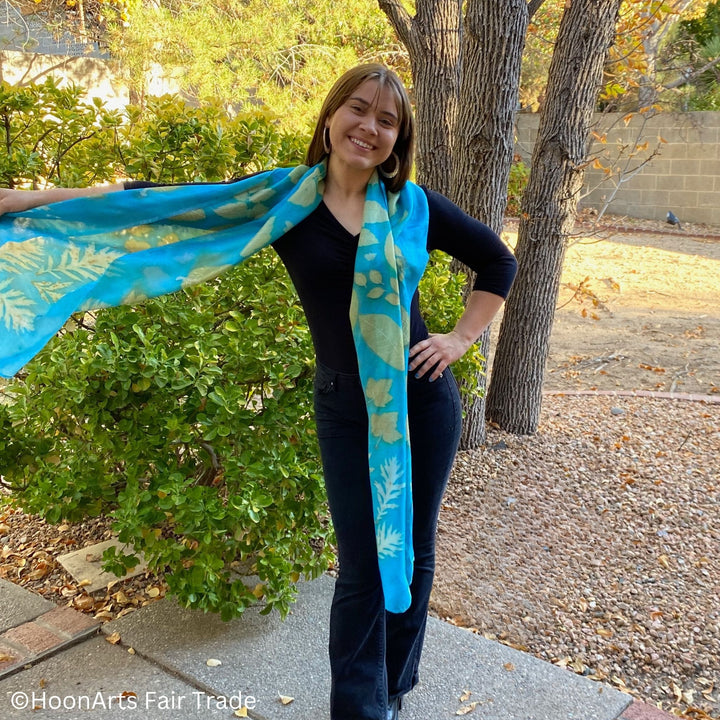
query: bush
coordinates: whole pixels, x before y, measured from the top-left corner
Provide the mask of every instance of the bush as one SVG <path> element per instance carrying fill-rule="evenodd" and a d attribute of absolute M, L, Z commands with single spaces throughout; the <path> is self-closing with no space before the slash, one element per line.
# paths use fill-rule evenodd
<path fill-rule="evenodd" d="M 464 308 L 464 292 L 467 282 L 467 276 L 463 273 L 456 273 L 450 270 L 451 259 L 448 255 L 438 252 L 433 252 L 426 270 L 420 283 L 420 299 L 421 311 L 426 321 L 429 331 L 433 333 L 448 333 L 453 329 Z M 452 371 L 464 396 L 480 395 L 484 391 L 477 384 L 477 375 L 485 371 L 485 358 L 474 348 L 453 364 Z"/>
<path fill-rule="evenodd" d="M 312 349 L 301 311 L 280 261 L 268 256 L 252 260 L 221 280 L 134 307 L 115 308 L 77 319 L 28 366 L 26 377 L 8 387 L 14 401 L 0 410 L 5 441 L 0 441 L 0 467 L 27 511 L 40 513 L 51 522 L 102 514 L 112 517 L 120 539 L 146 555 L 152 568 L 165 571 L 170 590 L 187 606 L 216 611 L 228 619 L 258 598 L 285 614 L 293 597 L 292 583 L 302 575 L 315 576 L 327 568 L 330 557 L 323 485 L 311 415 Z M 138 559 L 107 554 L 108 568 L 120 573 Z M 259 580 L 250 588 L 232 573 L 243 566 Z"/>
<path fill-rule="evenodd" d="M 259 599 L 284 614 L 292 601 L 296 579 L 322 573 L 331 558 L 324 492 L 311 413 L 312 346 L 295 293 L 279 260 L 269 250 L 221 280 L 137 306 L 75 316 L 49 345 L 4 391 L 11 403 L 0 405 L 0 472 L 28 512 L 37 512 L 52 522 L 103 514 L 111 517 L 120 539 L 146 556 L 152 569 L 165 572 L 169 587 L 181 603 L 232 617 Z M 191 108 L 174 98 L 157 98 L 142 113 L 131 107 L 123 113 L 109 114 L 100 102 L 84 103 L 73 88 L 61 90 L 51 82 L 23 89 L 0 87 L 0 111 L 13 139 L 11 151 L 0 165 L 3 185 L 81 185 L 121 176 L 165 182 L 223 179 L 280 164 L 298 164 L 305 139 L 280 132 L 266 117 L 229 118 L 216 108 Z M 106 568 L 120 573 L 137 562 L 136 556 L 106 554 Z M 257 576 L 249 588 L 234 572 L 238 570 Z"/>
<path fill-rule="evenodd" d="M 508 198 L 506 214 L 510 216 L 517 216 L 520 214 L 521 200 L 530 175 L 530 168 L 517 154 L 513 160 L 510 170 L 508 189 Z"/>
<path fill-rule="evenodd" d="M 19 88 L 0 82 L 0 125 L 6 152 L 0 156 L 0 186 L 17 187 L 53 185 L 68 187 L 86 186 L 123 178 L 172 183 L 192 181 L 212 181 L 236 177 L 279 165 L 294 165 L 302 162 L 307 141 L 302 135 L 281 132 L 271 118 L 263 115 L 241 115 L 231 118 L 218 106 L 191 107 L 173 95 L 148 99 L 144 109 L 129 105 L 122 112 L 108 109 L 97 97 L 90 103 L 83 100 L 81 90 L 73 86 L 61 88 L 50 77 L 45 83 Z"/>

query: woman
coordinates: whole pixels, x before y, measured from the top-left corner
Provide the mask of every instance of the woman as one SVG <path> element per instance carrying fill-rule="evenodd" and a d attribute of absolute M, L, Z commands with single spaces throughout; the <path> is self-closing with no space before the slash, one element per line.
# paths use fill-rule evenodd
<path fill-rule="evenodd" d="M 315 410 L 329 505 L 338 543 L 339 569 L 330 619 L 331 711 L 332 720 L 384 720 L 397 718 L 402 698 L 416 684 L 435 563 L 435 533 L 440 504 L 459 440 L 461 418 L 459 394 L 449 366 L 472 346 L 500 307 L 514 278 L 516 261 L 493 231 L 466 215 L 444 197 L 409 183 L 415 129 L 408 96 L 398 77 L 381 65 L 369 64 L 353 68 L 335 83 L 323 105 L 307 155 L 308 172 L 286 192 L 279 183 L 265 182 L 265 173 L 238 181 L 243 194 L 233 194 L 233 206 L 213 204 L 214 212 L 226 218 L 261 213 L 257 206 L 272 205 L 277 216 L 250 230 L 250 250 L 241 252 L 242 258 L 263 244 L 272 244 L 289 270 L 307 316 L 316 351 Z M 431 249 L 441 249 L 470 266 L 478 275 L 465 312 L 449 334 L 429 335 L 418 309 L 417 282 Z M 143 194 L 151 183 L 129 183 L 104 188 L 51 190 L 38 192 L 0 191 L 0 212 L 15 212 L 65 199 L 101 194 L 125 188 Z M 164 193 L 131 201 L 132 214 L 142 214 L 146 200 L 153 207 Z M 181 222 L 197 217 L 201 209 L 185 213 Z M 282 232 L 275 232 L 278 217 L 284 221 Z"/>

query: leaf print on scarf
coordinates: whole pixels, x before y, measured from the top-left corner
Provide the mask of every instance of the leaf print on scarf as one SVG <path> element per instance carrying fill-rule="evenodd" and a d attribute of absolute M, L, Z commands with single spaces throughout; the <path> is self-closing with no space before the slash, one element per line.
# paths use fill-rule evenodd
<path fill-rule="evenodd" d="M 386 239 L 384 248 L 385 258 L 389 266 L 396 269 L 397 276 L 400 282 L 403 282 L 405 274 L 405 269 L 406 261 L 400 248 L 395 243 L 392 235 L 390 234 Z"/>
<path fill-rule="evenodd" d="M 382 464 L 380 472 L 383 482 L 375 482 L 376 498 L 376 523 L 380 523 L 384 518 L 385 514 L 390 510 L 398 507 L 397 503 L 392 502 L 401 496 L 401 492 L 405 487 L 405 483 L 400 482 L 403 470 L 396 457 L 391 457 Z"/>
<path fill-rule="evenodd" d="M 202 209 L 195 209 L 167 218 L 172 222 L 196 222 L 205 219 L 206 215 L 205 211 Z"/>
<path fill-rule="evenodd" d="M 185 279 L 182 282 L 182 287 L 186 288 L 208 280 L 214 278 L 230 269 L 232 265 L 223 265 L 221 266 L 200 266 L 192 269 Z"/>
<path fill-rule="evenodd" d="M 36 313 L 34 312 L 35 304 L 33 301 L 18 290 L 8 289 L 11 282 L 9 279 L 0 284 L 0 319 L 8 330 L 19 331 L 32 331 L 34 328 L 34 321 Z"/>
<path fill-rule="evenodd" d="M 68 242 L 67 250 L 63 253 L 57 265 L 53 256 L 48 256 L 45 268 L 39 274 L 67 280 L 69 285 L 81 285 L 96 279 L 103 275 L 112 262 L 123 254 L 109 248 L 96 249 L 94 244 L 87 245 L 84 249 L 72 242 Z"/>
<path fill-rule="evenodd" d="M 371 434 L 375 437 L 381 438 L 383 442 L 391 444 L 403 438 L 403 435 L 397 430 L 398 420 L 398 412 L 387 412 L 385 413 L 374 413 L 370 415 L 370 428 Z"/>
<path fill-rule="evenodd" d="M 402 342 L 403 328 L 387 315 L 379 314 L 361 314 L 358 318 L 360 331 L 363 339 L 371 350 L 387 364 L 400 371 L 405 371 L 405 354 Z"/>
<path fill-rule="evenodd" d="M 317 202 L 318 189 L 317 188 L 318 177 L 316 171 L 304 179 L 294 192 L 289 196 L 288 201 L 293 204 L 302 207 L 310 207 Z"/>
<path fill-rule="evenodd" d="M 66 282 L 53 282 L 33 281 L 33 285 L 44 302 L 51 304 L 56 302 L 64 297 L 72 283 Z"/>
<path fill-rule="evenodd" d="M 392 400 L 392 396 L 389 391 L 392 386 L 392 379 L 376 379 L 370 378 L 367 383 L 366 396 L 374 403 L 376 407 L 382 408 Z"/>
<path fill-rule="evenodd" d="M 256 252 L 264 247 L 270 242 L 276 218 L 271 216 L 266 222 L 255 236 L 255 237 L 250 240 L 246 246 L 242 248 L 241 257 L 245 258 L 249 257 Z"/>
<path fill-rule="evenodd" d="M 34 270 L 44 267 L 45 240 L 41 237 L 37 237 L 21 242 L 8 242 L 0 247 L 0 268 L 7 273 L 18 274 L 23 271 Z"/>
<path fill-rule="evenodd" d="M 397 555 L 402 550 L 403 544 L 403 538 L 401 533 L 390 526 L 383 524 L 378 529 L 376 535 L 376 542 L 378 557 L 383 559 Z"/>
<path fill-rule="evenodd" d="M 215 208 L 214 212 L 218 215 L 226 219 L 247 219 L 259 217 L 267 212 L 268 208 L 263 205 L 253 205 L 247 202 L 233 202 Z"/>

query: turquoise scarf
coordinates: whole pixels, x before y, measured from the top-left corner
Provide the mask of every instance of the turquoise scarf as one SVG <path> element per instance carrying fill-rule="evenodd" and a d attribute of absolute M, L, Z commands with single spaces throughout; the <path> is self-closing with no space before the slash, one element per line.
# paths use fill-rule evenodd
<path fill-rule="evenodd" d="M 213 278 L 273 242 L 311 213 L 321 202 L 326 166 L 274 170 L 227 185 L 197 185 L 128 191 L 71 200 L 0 217 L 0 375 L 11 377 L 47 343 L 73 312 L 136 303 Z M 426 250 L 428 211 L 426 196 L 418 186 L 408 182 L 400 193 L 388 193 L 375 172 L 368 186 L 356 260 L 350 315 L 369 420 L 368 449 L 378 557 L 386 609 L 399 613 L 410 607 L 410 583 L 413 571 L 411 465 L 407 414 L 407 376 L 410 303 L 428 258 Z"/>

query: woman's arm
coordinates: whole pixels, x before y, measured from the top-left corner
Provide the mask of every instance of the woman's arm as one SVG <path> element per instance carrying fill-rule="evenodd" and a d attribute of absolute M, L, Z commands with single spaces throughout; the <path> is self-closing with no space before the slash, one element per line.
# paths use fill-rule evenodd
<path fill-rule="evenodd" d="M 11 212 L 22 212 L 40 206 L 80 197 L 85 197 L 123 190 L 124 186 L 121 182 L 116 184 L 95 186 L 84 188 L 52 188 L 44 190 L 19 190 L 0 188 L 0 215 Z"/>
<path fill-rule="evenodd" d="M 428 240 L 428 250 L 438 249 L 458 259 L 473 270 L 476 274 L 473 290 L 463 314 L 452 331 L 446 334 L 434 334 L 410 348 L 410 370 L 422 377 L 432 369 L 431 381 L 437 379 L 447 366 L 461 357 L 477 341 L 499 309 L 508 293 L 516 272 L 517 264 L 511 252 L 499 237 L 487 226 L 468 215 L 442 195 L 426 189 L 430 213 Z"/>
<path fill-rule="evenodd" d="M 430 381 L 436 380 L 448 366 L 463 356 L 487 328 L 504 301 L 504 297 L 485 291 L 472 291 L 465 310 L 452 331 L 446 334 L 432 334 L 426 339 L 414 345 L 410 350 L 410 362 L 409 369 L 421 377 L 434 367 Z"/>

